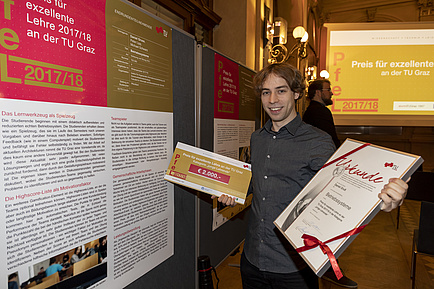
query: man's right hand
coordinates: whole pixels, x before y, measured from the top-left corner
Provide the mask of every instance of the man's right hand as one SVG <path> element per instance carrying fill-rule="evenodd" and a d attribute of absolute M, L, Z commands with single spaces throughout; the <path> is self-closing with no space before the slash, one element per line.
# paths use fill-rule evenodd
<path fill-rule="evenodd" d="M 235 198 L 233 197 L 228 196 L 223 194 L 219 197 L 218 197 L 218 201 L 227 206 L 232 206 L 232 207 L 236 205 Z M 213 199 L 217 198 L 217 196 L 214 196 L 214 195 L 210 197 Z"/>

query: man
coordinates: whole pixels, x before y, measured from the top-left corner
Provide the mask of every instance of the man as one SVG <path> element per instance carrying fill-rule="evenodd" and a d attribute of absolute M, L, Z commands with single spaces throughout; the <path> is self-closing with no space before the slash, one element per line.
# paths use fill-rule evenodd
<path fill-rule="evenodd" d="M 50 265 L 46 270 L 46 275 L 47 277 L 51 275 L 57 273 L 55 272 L 60 272 L 66 270 L 62 265 L 58 264 L 56 259 L 57 258 L 53 257 L 51 258 L 50 259 Z"/>
<path fill-rule="evenodd" d="M 107 236 L 106 236 L 99 238 L 99 244 L 98 253 L 99 263 L 101 263 L 106 260 L 107 256 Z"/>
<path fill-rule="evenodd" d="M 303 116 L 303 121 L 322 130 L 331 136 L 336 148 L 340 147 L 340 140 L 338 139 L 332 114 L 330 110 L 326 106 L 333 105 L 331 86 L 330 80 L 325 79 L 317 79 L 310 83 L 308 90 L 308 98 L 310 99 L 310 103 Z M 340 286 L 348 288 L 357 288 L 358 286 L 356 282 L 344 275 L 341 279 L 337 279 L 334 272 L 331 267 L 323 276 L 324 279 Z"/>
<path fill-rule="evenodd" d="M 255 91 L 260 97 L 264 109 L 271 119 L 260 129 L 253 133 L 251 139 L 251 163 L 252 173 L 251 190 L 253 197 L 250 217 L 241 262 L 241 274 L 244 289 L 263 288 L 275 288 L 318 289 L 318 278 L 289 243 L 275 227 L 273 222 L 277 217 L 295 197 L 334 152 L 335 148 L 329 135 L 318 129 L 304 123 L 295 109 L 295 102 L 302 94 L 304 90 L 304 82 L 300 72 L 291 65 L 284 63 L 270 65 L 260 71 L 254 78 Z M 393 179 L 382 191 L 378 196 L 384 200 L 382 210 L 390 211 L 401 203 L 406 193 L 407 185 L 402 180 Z M 222 194 L 217 200 L 227 205 L 235 205 L 235 199 Z"/>
<path fill-rule="evenodd" d="M 303 116 L 303 121 L 316 127 L 326 132 L 331 136 L 336 147 L 337 148 L 341 145 L 337 135 L 334 123 L 333 117 L 329 109 L 326 108 L 326 106 L 333 104 L 332 98 L 333 94 L 331 90 L 330 81 L 325 79 L 317 79 L 312 82 L 309 86 L 308 91 L 308 98 L 310 99 L 310 103 L 308 107 Z"/>
<path fill-rule="evenodd" d="M 8 276 L 8 289 L 16 289 L 20 288 L 18 286 L 18 275 L 17 273 L 13 273 Z"/>

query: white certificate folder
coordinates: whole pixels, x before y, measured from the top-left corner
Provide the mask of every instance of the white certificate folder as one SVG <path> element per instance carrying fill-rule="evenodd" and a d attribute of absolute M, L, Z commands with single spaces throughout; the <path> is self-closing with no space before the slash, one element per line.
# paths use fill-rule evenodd
<path fill-rule="evenodd" d="M 387 184 L 390 178 L 400 178 L 407 181 L 413 173 L 422 163 L 423 159 L 419 156 L 353 140 L 348 138 L 297 196 L 279 216 L 274 223 L 296 250 L 305 246 L 303 236 L 310 235 L 323 242 L 331 240 L 340 235 L 368 224 L 371 219 L 380 211 L 382 201 L 377 197 L 386 183 Z M 319 245 L 315 247 L 299 253 L 316 274 L 320 277 L 330 266 L 329 258 L 322 250 Z M 351 235 L 332 241 L 326 244 L 337 259 L 357 235 Z"/>

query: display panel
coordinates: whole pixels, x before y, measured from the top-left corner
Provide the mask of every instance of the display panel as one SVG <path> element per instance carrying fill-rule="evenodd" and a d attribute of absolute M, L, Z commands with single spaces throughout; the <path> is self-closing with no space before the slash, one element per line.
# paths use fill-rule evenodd
<path fill-rule="evenodd" d="M 214 141 L 213 146 L 216 153 L 246 162 L 250 162 L 250 137 L 255 129 L 255 120 L 258 103 L 253 90 L 253 79 L 255 72 L 216 52 L 214 55 Z M 244 209 L 251 203 L 251 196 L 246 199 L 245 205 L 238 205 L 234 207 L 222 206 L 216 199 L 214 202 L 213 214 L 214 218 L 213 223 L 213 230 L 215 230 Z"/>
<path fill-rule="evenodd" d="M 174 255 L 174 187 L 162 179 L 173 148 L 173 113 L 172 28 L 125 1 L 34 0 L 30 1 L 0 1 L 0 97 L 1 117 L 0 126 L 1 156 L 0 177 L 1 197 L 0 226 L 4 233 L 0 238 L 1 260 L 0 288 L 4 288 L 9 279 L 14 279 L 18 286 L 28 286 L 70 288 L 74 287 L 93 288 L 105 284 L 121 289 Z"/>
<path fill-rule="evenodd" d="M 330 109 L 333 114 L 337 125 L 343 125 L 430 126 L 434 124 L 434 93 L 429 88 L 434 79 L 434 60 L 431 55 L 434 48 L 434 25 L 422 23 L 364 23 L 362 24 L 327 24 L 327 69 L 330 74 L 334 102 Z"/>

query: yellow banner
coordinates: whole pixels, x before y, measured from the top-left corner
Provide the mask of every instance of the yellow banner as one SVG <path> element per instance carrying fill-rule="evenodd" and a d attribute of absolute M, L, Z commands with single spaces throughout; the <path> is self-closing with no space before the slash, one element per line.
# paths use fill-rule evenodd
<path fill-rule="evenodd" d="M 334 103 L 331 109 L 334 114 L 374 114 L 391 115 L 395 114 L 404 115 L 421 115 L 434 114 L 434 93 L 427 89 L 427 84 L 434 82 L 434 62 L 431 45 L 391 45 L 389 46 L 331 46 L 328 57 L 328 68 L 332 85 L 333 99 Z"/>

